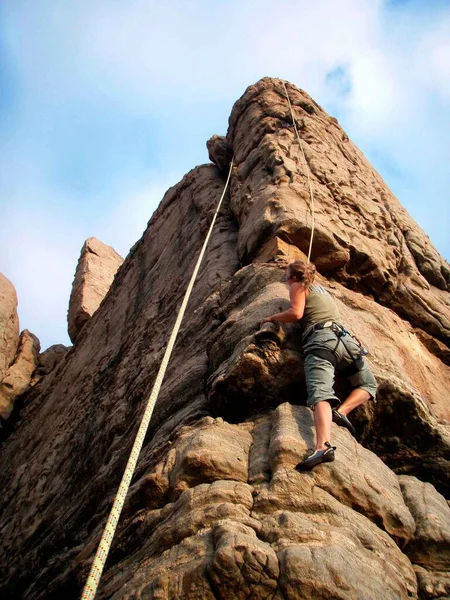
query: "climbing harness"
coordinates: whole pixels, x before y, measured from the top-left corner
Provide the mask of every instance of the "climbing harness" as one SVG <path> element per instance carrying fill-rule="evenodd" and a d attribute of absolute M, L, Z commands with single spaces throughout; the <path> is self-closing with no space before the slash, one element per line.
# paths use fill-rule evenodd
<path fill-rule="evenodd" d="M 313 348 L 307 352 L 319 357 L 330 362 L 334 367 L 338 369 L 339 373 L 346 377 L 352 376 L 361 370 L 364 364 L 363 357 L 369 353 L 362 345 L 359 340 L 340 324 L 333 321 L 328 321 L 324 323 L 317 323 L 308 329 L 305 333 L 302 339 L 302 344 L 305 345 L 307 341 L 316 330 L 329 329 L 336 335 L 337 339 L 336 346 L 332 349 L 324 347 L 319 347 Z M 342 368 L 338 368 L 338 360 L 337 349 L 340 343 L 342 343 L 348 355 L 352 360 L 350 364 Z M 356 342 L 359 347 L 359 351 L 357 355 L 351 352 L 344 339 L 347 335 L 351 336 Z"/>
<path fill-rule="evenodd" d="M 117 493 L 95 556 L 91 568 L 88 578 L 81 596 L 81 600 L 93 600 L 96 594 L 101 575 L 108 555 L 115 531 L 143 444 L 154 408 L 183 317 L 211 234 L 230 180 L 233 164 L 232 160 L 225 186 L 215 212 L 198 258 L 179 311 L 157 375 L 150 395 L 147 401 L 146 407 Z"/>
<path fill-rule="evenodd" d="M 307 262 L 310 262 L 315 225 L 315 210 L 314 197 L 311 182 L 308 165 L 307 163 L 302 140 L 299 135 L 297 128 L 292 106 L 287 90 L 286 86 L 284 81 L 282 81 L 285 92 L 288 102 L 293 124 L 296 135 L 301 151 L 304 163 L 305 172 L 307 176 L 310 196 L 310 209 L 312 217 L 311 232 L 309 247 L 307 258 Z"/>

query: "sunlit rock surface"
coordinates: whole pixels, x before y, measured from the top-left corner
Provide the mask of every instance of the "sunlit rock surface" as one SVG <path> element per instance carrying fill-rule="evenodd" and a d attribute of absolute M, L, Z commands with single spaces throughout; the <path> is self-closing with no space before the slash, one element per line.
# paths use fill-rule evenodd
<path fill-rule="evenodd" d="M 0 381 L 2 380 L 14 359 L 19 342 L 19 321 L 17 311 L 17 298 L 15 289 L 11 282 L 4 276 L 0 272 Z"/>
<path fill-rule="evenodd" d="M 68 316 L 68 330 L 72 343 L 76 340 L 84 326 L 95 312 L 108 291 L 118 269 L 123 263 L 122 257 L 116 253 L 115 249 L 92 237 L 87 239 L 82 249 L 75 274 L 69 305 Z"/>

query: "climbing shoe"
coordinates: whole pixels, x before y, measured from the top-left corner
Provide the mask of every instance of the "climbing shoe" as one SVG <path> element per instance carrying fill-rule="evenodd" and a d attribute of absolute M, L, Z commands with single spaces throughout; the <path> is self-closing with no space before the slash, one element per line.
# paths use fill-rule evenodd
<path fill-rule="evenodd" d="M 319 464 L 326 462 L 333 462 L 335 459 L 335 447 L 331 446 L 329 442 L 325 442 L 326 448 L 322 450 L 316 450 L 313 454 L 303 461 L 297 464 L 295 468 L 299 471 L 309 471 Z"/>
<path fill-rule="evenodd" d="M 349 430 L 354 437 L 356 432 L 355 428 L 346 416 L 338 412 L 338 410 L 334 409 L 332 411 L 332 418 L 333 422 L 342 427 L 344 427 Z"/>

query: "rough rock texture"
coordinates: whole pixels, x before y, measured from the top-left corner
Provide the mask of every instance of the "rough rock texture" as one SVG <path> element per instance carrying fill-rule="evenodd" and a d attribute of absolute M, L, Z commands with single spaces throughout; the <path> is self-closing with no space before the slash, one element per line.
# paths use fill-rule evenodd
<path fill-rule="evenodd" d="M 214 134 L 207 142 L 207 146 L 209 158 L 218 168 L 223 174 L 228 172 L 233 153 L 232 149 L 226 137 Z"/>
<path fill-rule="evenodd" d="M 450 267 L 438 254 L 426 237 L 388 189 L 383 181 L 339 126 L 336 119 L 327 115 L 308 95 L 288 84 L 288 90 L 301 136 L 315 199 L 316 225 L 312 258 L 321 273 L 331 275 L 349 287 L 367 294 L 429 334 L 450 346 L 450 302 L 449 297 Z M 238 251 L 241 260 L 247 262 L 257 255 L 265 241 L 275 234 L 307 251 L 311 224 L 308 189 L 305 172 L 281 81 L 266 79 L 250 87 L 233 108 L 227 137 L 234 150 L 234 160 L 238 166 L 232 184 L 232 208 L 239 224 Z"/>
<path fill-rule="evenodd" d="M 37 365 L 40 347 L 39 339 L 27 330 L 25 330 L 21 333 L 19 345 L 14 362 L 9 368 L 0 384 L 0 418 L 7 419 L 10 415 L 13 409 L 16 399 L 27 391 L 30 385 L 32 377 Z"/>
<path fill-rule="evenodd" d="M 62 344 L 55 344 L 46 349 L 45 351 L 39 354 L 37 366 L 34 378 L 36 382 L 53 371 L 58 364 L 64 357 L 70 348 Z"/>
<path fill-rule="evenodd" d="M 424 598 L 445 597 L 450 597 L 450 507 L 446 500 L 431 485 L 420 481 L 414 477 L 400 476 L 399 480 L 405 501 L 416 523 L 415 533 L 409 541 L 405 551 L 412 562 L 418 576 L 419 588 Z"/>
<path fill-rule="evenodd" d="M 296 598 L 300 589 L 302 598 L 407 598 L 416 596 L 416 582 L 412 566 L 400 549 L 412 538 L 415 526 L 395 476 L 375 455 L 364 449 L 346 432 L 335 428 L 336 440 L 342 452 L 341 461 L 306 476 L 292 470 L 312 441 L 312 420 L 308 409 L 285 404 L 255 420 L 233 425 L 207 417 L 192 427 L 185 427 L 173 442 L 168 459 L 157 467 L 160 499 L 148 493 L 154 482 L 145 478 L 136 482 L 130 495 L 130 506 L 119 543 L 123 555 L 105 579 L 105 597 L 122 598 L 132 591 L 139 597 L 188 597 L 194 587 L 202 585 L 202 598 Z M 172 501 L 160 509 L 162 494 Z M 148 579 L 148 569 L 157 573 L 154 582 Z M 169 550 L 176 544 L 178 551 Z"/>
<path fill-rule="evenodd" d="M 36 336 L 25 329 L 19 336 L 19 321 L 17 311 L 17 298 L 15 289 L 11 282 L 0 273 L 0 422 L 3 428 L 5 420 L 9 418 L 16 402 L 30 387 L 37 366 L 40 344 Z"/>
<path fill-rule="evenodd" d="M 310 220 L 306 182 L 281 80 L 265 79 L 250 87 L 233 108 L 226 141 L 235 156 L 230 188 L 219 216 L 166 376 L 101 583 L 98 598 L 130 599 L 269 598 L 276 600 L 445 598 L 448 579 L 437 557 L 445 541 L 444 508 L 437 491 L 450 498 L 449 366 L 445 359 L 449 341 L 448 267 L 343 131 L 308 95 L 289 85 L 316 197 L 317 225 L 313 254 L 323 281 L 332 289 L 345 322 L 371 351 L 369 360 L 380 385 L 380 400 L 355 414 L 357 440 L 333 424 L 336 461 L 301 475 L 292 468 L 315 442 L 311 414 L 306 407 L 302 363 L 294 327 L 259 326 L 262 317 L 286 306 L 289 298 L 281 264 L 303 254 L 309 243 Z M 103 302 L 55 369 L 29 391 L 13 431 L 0 448 L 0 592 L 3 599 L 53 600 L 78 598 L 116 490 L 178 308 L 215 207 L 224 187 L 224 164 L 198 166 L 167 192 L 144 234 L 124 262 Z M 338 394 L 346 394 L 346 382 L 337 378 Z M 414 499 L 426 492 L 429 503 Z"/>
<path fill-rule="evenodd" d="M 115 252 L 113 248 L 92 237 L 87 239 L 82 248 L 76 271 L 69 303 L 68 318 L 68 330 L 72 343 L 76 340 L 81 330 L 97 309 L 110 288 L 112 282 L 117 271 L 123 262 L 123 258 Z"/>
<path fill-rule="evenodd" d="M 17 298 L 15 289 L 11 282 L 0 273 L 0 381 L 2 380 L 15 357 L 19 341 L 19 321 L 17 311 Z"/>
<path fill-rule="evenodd" d="M 351 329 L 366 347 L 371 348 L 370 363 L 380 385 L 377 404 L 371 403 L 357 421 L 361 440 L 400 473 L 415 474 L 437 486 L 440 491 L 450 497 L 450 407 L 448 385 L 450 378 L 450 369 L 423 346 L 410 324 L 385 307 L 364 296 L 335 283 L 328 283 L 337 302 L 344 323 L 351 323 Z M 221 306 L 222 314 L 227 317 L 210 338 L 208 348 L 212 372 L 208 381 L 212 412 L 233 421 L 241 419 L 259 407 L 275 406 L 281 401 L 298 402 L 299 395 L 304 398 L 306 394 L 303 372 L 303 362 L 294 328 L 286 326 L 284 330 L 289 332 L 288 340 L 279 339 L 277 326 L 270 325 L 262 331 L 254 331 L 263 317 L 288 307 L 288 290 L 284 282 L 284 273 L 276 267 L 263 266 L 258 263 L 247 266 L 237 272 L 222 293 Z M 349 390 L 338 377 L 338 394 L 343 399 Z"/>

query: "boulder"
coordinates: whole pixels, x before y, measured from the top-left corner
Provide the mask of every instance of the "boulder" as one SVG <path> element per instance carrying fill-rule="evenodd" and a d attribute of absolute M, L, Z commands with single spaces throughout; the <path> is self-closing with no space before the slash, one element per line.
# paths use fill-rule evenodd
<path fill-rule="evenodd" d="M 19 321 L 17 311 L 17 298 L 15 289 L 11 282 L 0 273 L 0 381 L 2 380 L 15 357 L 19 342 Z"/>
<path fill-rule="evenodd" d="M 72 343 L 76 340 L 81 330 L 97 309 L 109 290 L 116 273 L 123 262 L 123 258 L 115 252 L 113 248 L 92 237 L 87 239 L 83 246 L 76 270 L 69 303 L 68 318 L 68 330 Z"/>
<path fill-rule="evenodd" d="M 10 416 L 17 398 L 26 392 L 30 386 L 32 376 L 37 366 L 40 347 L 39 339 L 27 330 L 25 330 L 21 333 L 19 347 L 14 362 L 8 370 L 0 385 L 0 417 L 5 420 Z"/>
<path fill-rule="evenodd" d="M 226 137 L 224 136 L 219 136 L 215 134 L 207 142 L 208 154 L 210 159 L 223 174 L 228 174 L 230 164 L 232 157 L 232 149 Z"/>
<path fill-rule="evenodd" d="M 68 352 L 70 348 L 62 344 L 55 344 L 46 349 L 45 351 L 39 354 L 37 368 L 36 367 L 35 377 L 36 381 L 47 375 L 55 369 L 55 368 Z"/>

